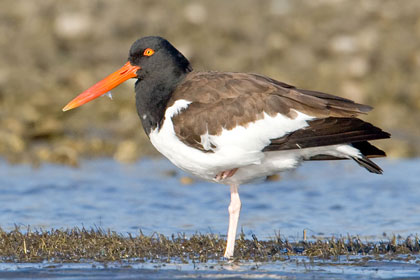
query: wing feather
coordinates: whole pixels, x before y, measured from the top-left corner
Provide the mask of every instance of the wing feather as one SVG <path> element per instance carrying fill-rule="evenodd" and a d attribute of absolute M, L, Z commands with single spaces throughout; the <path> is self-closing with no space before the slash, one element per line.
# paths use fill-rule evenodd
<path fill-rule="evenodd" d="M 324 127 L 325 135 L 318 135 L 316 130 L 303 130 L 294 135 L 307 137 L 309 145 L 330 143 L 326 140 L 329 136 L 336 142 L 347 139 L 343 136 L 360 141 L 368 140 L 377 137 L 375 129 L 373 135 L 368 135 L 369 127 L 363 127 L 361 120 L 351 121 L 357 115 L 366 113 L 373 108 L 365 105 L 356 103 L 351 100 L 320 92 L 300 89 L 261 75 L 253 74 L 218 72 L 192 72 L 187 77 L 176 89 L 168 103 L 168 107 L 172 106 L 176 100 L 183 99 L 190 101 L 190 106 L 172 118 L 174 130 L 179 139 L 188 145 L 207 152 L 212 152 L 205 149 L 201 143 L 201 135 L 207 134 L 212 135 L 220 135 L 223 129 L 230 130 L 238 126 L 245 126 L 264 117 L 264 113 L 274 117 L 279 113 L 292 119 L 296 118 L 297 111 L 321 120 L 312 123 L 314 128 Z M 284 141 L 297 141 L 292 132 L 288 138 L 273 139 L 272 144 L 265 150 L 275 150 L 280 147 L 286 147 Z M 341 126 L 345 122 L 349 122 L 347 130 L 328 135 L 327 131 L 336 126 Z M 362 132 L 353 131 L 355 125 L 362 125 Z M 337 122 L 342 117 L 341 121 Z"/>
<path fill-rule="evenodd" d="M 295 149 L 332 145 L 347 143 L 354 143 L 379 139 L 389 138 L 390 134 L 371 124 L 356 118 L 342 118 L 328 117 L 307 122 L 310 124 L 307 127 L 297 130 L 280 138 L 272 139 L 270 145 L 264 148 L 264 151 L 271 151 Z"/>

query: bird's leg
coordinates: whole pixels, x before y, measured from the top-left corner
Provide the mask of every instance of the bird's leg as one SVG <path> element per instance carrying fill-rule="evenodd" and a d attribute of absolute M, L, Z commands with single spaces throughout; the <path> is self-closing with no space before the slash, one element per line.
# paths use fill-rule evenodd
<path fill-rule="evenodd" d="M 217 174 L 215 178 L 218 181 L 220 181 L 230 177 L 234 175 L 238 169 L 239 168 L 234 168 L 234 169 L 223 171 Z"/>
<path fill-rule="evenodd" d="M 234 253 L 234 248 L 235 244 L 236 234 L 241 207 L 241 203 L 239 195 L 238 190 L 239 185 L 233 183 L 230 187 L 231 196 L 231 200 L 230 204 L 228 208 L 229 214 L 229 223 L 226 249 L 224 255 L 225 258 L 232 258 Z"/>

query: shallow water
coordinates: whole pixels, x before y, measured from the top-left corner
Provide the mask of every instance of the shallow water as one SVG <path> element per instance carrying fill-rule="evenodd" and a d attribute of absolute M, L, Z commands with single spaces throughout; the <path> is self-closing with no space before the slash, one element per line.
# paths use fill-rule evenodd
<path fill-rule="evenodd" d="M 349 265 L 349 260 L 340 260 L 333 262 L 328 261 L 318 262 L 309 262 L 306 258 L 296 257 L 285 261 L 270 263 L 246 263 L 230 264 L 226 263 L 188 264 L 115 264 L 111 263 L 106 265 L 98 263 L 66 264 L 0 264 L 0 278 L 25 279 L 125 279 L 259 279 L 263 280 L 276 279 L 388 279 L 396 277 L 414 279 L 419 275 L 419 266 L 413 262 L 396 262 L 372 261 L 365 263 L 361 266 Z"/>
<path fill-rule="evenodd" d="M 224 234 L 227 228 L 228 218 L 227 208 L 230 196 L 228 187 L 206 182 L 197 181 L 189 185 L 182 184 L 180 178 L 185 175 L 164 159 L 146 159 L 131 165 L 124 165 L 108 159 L 84 161 L 80 168 L 44 164 L 38 169 L 23 165 L 11 166 L 0 160 L 0 226 L 5 230 L 13 229 L 15 225 L 39 228 L 101 227 L 123 233 L 129 232 L 137 235 L 140 229 L 146 234 L 157 232 L 167 235 L 184 231 L 188 235 L 198 232 Z M 371 239 L 384 239 L 383 233 L 406 236 L 420 232 L 420 159 L 406 160 L 375 160 L 385 170 L 383 175 L 371 174 L 350 161 L 330 162 L 308 162 L 295 171 L 281 174 L 281 180 L 241 186 L 240 191 L 242 206 L 240 225 L 248 238 L 254 233 L 261 239 L 267 239 L 279 232 L 282 236 L 293 240 L 302 238 L 302 230 L 307 229 L 309 235 L 358 235 Z M 294 272 L 290 263 L 268 264 L 261 266 L 270 271 L 283 271 L 291 274 L 272 274 L 276 276 L 291 276 Z M 381 265 L 375 277 L 400 276 L 394 265 Z M 160 269 L 163 272 L 149 277 L 162 280 L 171 269 Z M 223 278 L 219 272 L 223 270 L 212 269 L 206 275 L 218 274 L 217 278 Z M 336 266 L 322 266 L 324 271 L 339 270 Z M 180 266 L 173 271 L 197 271 Z M 97 272 L 101 270 L 83 267 L 80 271 Z M 45 269 L 38 269 L 32 265 L 33 272 L 47 273 Z M 10 267 L 1 271 L 25 271 Z M 130 278 L 130 272 L 121 268 L 126 278 Z M 251 270 L 244 269 L 234 273 L 244 273 Z M 155 269 L 136 267 L 133 271 L 144 269 Z M 381 276 L 378 272 L 390 270 Z M 53 269 L 52 275 L 59 270 Z M 253 272 L 262 272 L 261 268 Z M 184 272 L 179 272 L 182 279 Z"/>
<path fill-rule="evenodd" d="M 30 225 L 37 228 L 100 227 L 121 232 L 138 233 L 139 228 L 146 234 L 157 232 L 168 235 L 179 232 L 190 234 L 195 232 L 225 234 L 228 220 L 229 188 L 222 185 L 198 181 L 188 185 L 182 184 L 179 178 L 186 175 L 164 160 L 147 159 L 132 165 L 124 165 L 111 160 L 85 161 L 79 169 L 65 166 L 47 165 L 34 169 L 29 166 L 12 166 L 0 162 L 0 224 L 3 229 L 12 229 L 16 225 Z M 281 181 L 245 185 L 240 188 L 242 207 L 240 225 L 247 235 L 254 233 L 260 238 L 268 238 L 278 232 L 286 238 L 301 238 L 303 229 L 308 229 L 308 234 L 343 235 L 348 234 L 382 238 L 383 233 L 407 234 L 420 232 L 420 159 L 412 160 L 385 160 L 377 161 L 384 169 L 384 175 L 370 174 L 350 161 L 334 162 L 313 162 L 305 164 L 295 171 L 282 174 Z"/>

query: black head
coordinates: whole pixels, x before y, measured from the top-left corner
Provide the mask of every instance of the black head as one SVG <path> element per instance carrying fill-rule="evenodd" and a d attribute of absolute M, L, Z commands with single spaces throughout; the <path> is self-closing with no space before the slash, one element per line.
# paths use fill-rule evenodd
<path fill-rule="evenodd" d="M 162 77 L 169 76 L 173 78 L 180 76 L 193 70 L 192 69 L 188 60 L 173 46 L 164 38 L 156 36 L 147 36 L 149 37 L 144 37 L 134 42 L 130 49 L 128 60 L 133 65 L 139 66 L 140 68 L 137 72 L 138 78 L 142 80 L 148 77 L 152 77 L 154 78 L 158 76 Z"/>
<path fill-rule="evenodd" d="M 66 105 L 63 109 L 65 111 L 75 108 L 92 100 L 102 95 L 130 78 L 138 78 L 135 88 L 136 96 L 136 106 L 146 131 L 148 133 L 162 122 L 167 103 L 173 92 L 177 86 L 186 76 L 192 69 L 188 60 L 174 47 L 166 40 L 160 37 L 154 36 L 144 37 L 134 42 L 130 49 L 128 61 L 124 66 L 93 86 L 82 93 Z"/>
<path fill-rule="evenodd" d="M 136 99 L 136 106 L 144 128 L 148 135 L 152 129 L 160 125 L 163 120 L 164 113 L 166 109 L 166 105 L 176 87 L 186 76 L 192 69 L 188 60 L 173 46 L 168 41 L 163 38 L 155 36 L 144 37 L 138 40 L 131 46 L 128 59 L 131 66 L 139 68 L 136 73 L 138 80 L 135 85 Z"/>

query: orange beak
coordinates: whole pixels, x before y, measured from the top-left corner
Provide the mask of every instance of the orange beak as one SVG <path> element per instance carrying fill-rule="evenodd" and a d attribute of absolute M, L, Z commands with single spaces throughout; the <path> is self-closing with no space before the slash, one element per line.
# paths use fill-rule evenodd
<path fill-rule="evenodd" d="M 137 77 L 136 72 L 141 68 L 138 66 L 134 66 L 128 61 L 124 66 L 104 79 L 94 85 L 79 95 L 67 104 L 62 110 L 67 111 L 80 106 L 106 93 L 119 85 L 128 79 Z"/>

